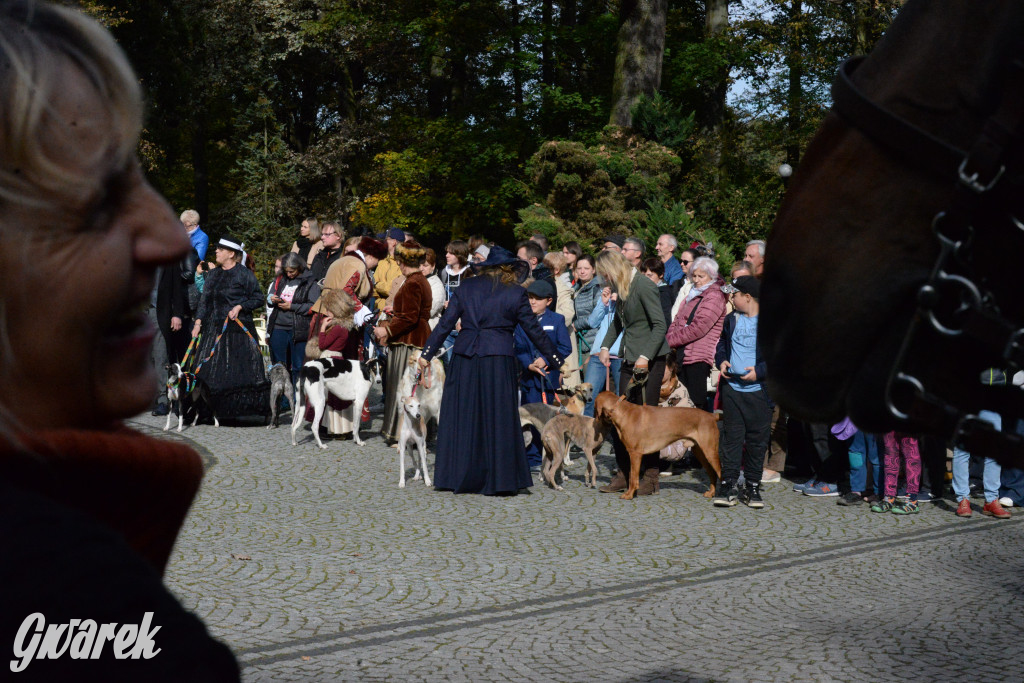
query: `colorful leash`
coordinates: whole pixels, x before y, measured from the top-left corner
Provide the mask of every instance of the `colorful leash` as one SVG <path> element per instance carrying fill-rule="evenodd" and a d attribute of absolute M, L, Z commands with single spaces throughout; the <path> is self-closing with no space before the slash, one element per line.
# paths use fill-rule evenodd
<path fill-rule="evenodd" d="M 201 369 L 203 365 L 211 359 L 215 353 L 218 345 L 232 319 L 226 315 L 223 325 L 212 346 L 209 353 L 204 359 L 200 360 L 193 371 L 189 372 L 183 372 L 186 378 L 186 390 L 190 391 L 194 388 L 198 373 Z M 193 349 L 193 344 L 198 350 L 198 343 L 202 336 L 202 333 L 196 337 L 195 336 L 190 344 L 183 361 L 183 369 Z M 250 339 L 259 350 L 259 343 L 245 327 L 241 321 L 235 318 L 234 321 Z"/>

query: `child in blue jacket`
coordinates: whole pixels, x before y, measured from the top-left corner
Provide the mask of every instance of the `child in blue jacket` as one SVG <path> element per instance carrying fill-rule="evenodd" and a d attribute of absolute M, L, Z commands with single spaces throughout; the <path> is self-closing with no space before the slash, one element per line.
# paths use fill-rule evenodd
<path fill-rule="evenodd" d="M 543 360 L 539 365 L 536 361 L 542 357 L 540 353 L 519 325 L 514 332 L 514 346 L 516 355 L 523 368 L 520 378 L 521 405 L 546 400 L 549 404 L 554 402 L 553 390 L 560 388 L 561 377 L 555 368 L 545 376 L 538 369 L 544 365 Z M 572 350 L 571 343 L 564 317 L 547 308 L 556 295 L 549 281 L 535 280 L 527 289 L 530 305 L 542 328 L 555 345 L 558 355 L 563 358 L 568 357 Z M 527 459 L 532 470 L 539 471 L 541 461 L 540 436 L 536 429 L 531 427 L 532 440 L 526 451 Z"/>

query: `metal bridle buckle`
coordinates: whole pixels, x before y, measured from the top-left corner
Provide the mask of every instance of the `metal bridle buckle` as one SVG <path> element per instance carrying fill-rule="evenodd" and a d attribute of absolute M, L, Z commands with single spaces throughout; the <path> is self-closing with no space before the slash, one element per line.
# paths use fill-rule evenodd
<path fill-rule="evenodd" d="M 910 419 L 909 413 L 905 413 L 896 406 L 893 396 L 894 390 L 897 383 L 904 383 L 914 390 L 914 396 L 923 395 L 925 391 L 923 384 L 915 377 L 902 373 L 898 373 L 893 379 L 887 389 L 885 398 L 886 406 L 890 413 L 898 419 L 906 421 Z"/>
<path fill-rule="evenodd" d="M 989 191 L 999 182 L 1005 171 L 1005 165 L 1001 165 L 997 173 L 986 186 L 978 181 L 980 175 L 976 172 L 968 176 L 966 170 L 968 159 L 964 158 L 958 169 L 958 174 L 960 182 L 977 194 L 981 194 Z"/>
<path fill-rule="evenodd" d="M 982 305 L 982 296 L 980 290 L 975 283 L 967 278 L 957 275 L 953 275 L 940 271 L 933 281 L 922 286 L 918 292 L 918 302 L 921 308 L 925 309 L 927 318 L 933 329 L 944 336 L 955 337 L 963 334 L 963 330 L 950 327 L 940 322 L 935 313 L 935 306 L 941 301 L 942 297 L 936 285 L 949 284 L 957 285 L 962 293 L 966 293 L 967 296 L 960 295 L 960 306 L 954 311 L 954 315 L 970 308 L 980 309 Z"/>

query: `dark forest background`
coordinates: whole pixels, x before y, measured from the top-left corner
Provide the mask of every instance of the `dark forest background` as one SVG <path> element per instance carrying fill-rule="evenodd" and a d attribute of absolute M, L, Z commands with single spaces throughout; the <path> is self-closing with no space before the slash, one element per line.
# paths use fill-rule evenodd
<path fill-rule="evenodd" d="M 651 246 L 660 232 L 713 242 L 723 263 L 740 254 L 745 241 L 766 236 L 784 189 L 779 164 L 799 165 L 801 152 L 830 105 L 829 84 L 842 59 L 871 49 L 900 8 L 897 0 L 412 0 L 83 0 L 76 2 L 110 27 L 137 69 L 150 102 L 141 151 L 150 178 L 178 210 L 197 208 L 210 235 L 232 234 L 243 238 L 263 269 L 292 244 L 304 216 L 341 219 L 348 233 L 376 232 L 395 224 L 436 245 L 477 232 L 504 245 L 539 230 L 557 246 L 571 239 L 587 244 L 612 230 L 637 234 Z"/>

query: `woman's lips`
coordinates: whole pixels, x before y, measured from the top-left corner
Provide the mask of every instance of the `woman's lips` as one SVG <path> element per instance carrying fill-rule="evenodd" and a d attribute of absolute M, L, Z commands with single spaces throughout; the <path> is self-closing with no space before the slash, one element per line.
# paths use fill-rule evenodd
<path fill-rule="evenodd" d="M 108 327 L 103 335 L 104 344 L 117 350 L 125 352 L 135 349 L 149 348 L 156 334 L 156 329 L 148 314 L 149 303 L 147 302 L 127 311 L 120 316 Z"/>

